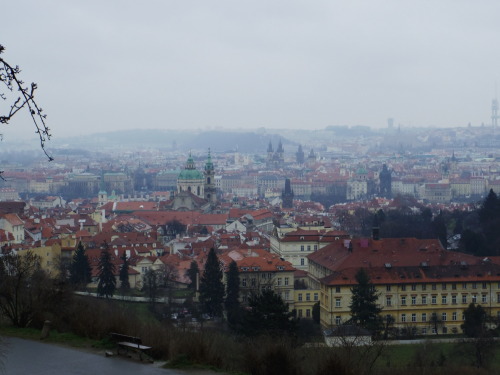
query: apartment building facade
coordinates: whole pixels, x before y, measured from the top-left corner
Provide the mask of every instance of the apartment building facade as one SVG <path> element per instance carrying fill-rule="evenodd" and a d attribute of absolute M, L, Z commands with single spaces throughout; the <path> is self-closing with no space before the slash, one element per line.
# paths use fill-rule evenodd
<path fill-rule="evenodd" d="M 319 285 L 320 295 L 320 317 L 322 326 L 329 327 L 345 323 L 350 319 L 351 290 L 356 283 L 355 276 L 360 268 L 365 268 L 376 290 L 382 319 L 392 321 L 392 327 L 400 331 L 423 335 L 439 333 L 452 334 L 461 332 L 460 326 L 464 321 L 463 313 L 470 303 L 480 304 L 491 317 L 500 317 L 500 265 L 493 260 L 445 250 L 437 240 L 420 240 L 413 238 L 404 239 L 354 239 L 347 245 L 332 244 L 309 256 L 309 276 Z"/>

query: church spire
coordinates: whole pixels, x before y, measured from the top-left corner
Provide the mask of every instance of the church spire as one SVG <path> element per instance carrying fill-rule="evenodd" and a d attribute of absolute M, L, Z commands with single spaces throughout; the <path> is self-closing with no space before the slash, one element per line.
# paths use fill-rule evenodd
<path fill-rule="evenodd" d="M 269 143 L 267 151 L 269 153 L 273 153 L 274 151 L 273 152 L 273 147 L 271 141 L 269 141 Z"/>
<path fill-rule="evenodd" d="M 208 151 L 208 155 L 207 160 L 205 165 L 205 169 L 206 171 L 210 171 L 214 170 L 214 166 L 211 157 L 211 151 L 209 147 Z"/>

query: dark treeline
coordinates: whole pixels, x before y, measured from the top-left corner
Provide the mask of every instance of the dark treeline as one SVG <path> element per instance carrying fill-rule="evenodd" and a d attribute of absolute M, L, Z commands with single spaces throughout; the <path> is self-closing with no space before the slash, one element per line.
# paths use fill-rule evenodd
<path fill-rule="evenodd" d="M 345 211 L 338 212 L 338 218 L 341 228 L 356 236 L 368 237 L 372 235 L 373 228 L 379 228 L 380 238 L 394 238 L 413 237 L 425 239 L 430 238 L 438 238 L 444 247 L 480 256 L 489 256 L 500 255 L 500 199 L 491 189 L 484 201 L 477 204 L 476 208 L 470 211 L 434 211 L 420 204 L 413 199 L 398 196 L 395 200 L 395 209 L 378 210 L 375 214 L 364 208 L 358 208 L 352 215 Z"/>

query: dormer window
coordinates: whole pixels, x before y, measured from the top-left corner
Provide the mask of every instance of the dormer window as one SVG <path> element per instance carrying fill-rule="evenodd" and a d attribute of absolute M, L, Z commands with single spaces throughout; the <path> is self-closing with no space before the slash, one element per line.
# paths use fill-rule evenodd
<path fill-rule="evenodd" d="M 277 266 L 277 269 L 281 271 L 285 270 L 284 269 L 284 266 Z"/>
<path fill-rule="evenodd" d="M 255 271 L 259 271 L 260 269 L 260 267 L 252 267 L 252 270 Z"/>
<path fill-rule="evenodd" d="M 248 271 L 249 269 L 249 267 L 241 267 L 242 271 Z"/>

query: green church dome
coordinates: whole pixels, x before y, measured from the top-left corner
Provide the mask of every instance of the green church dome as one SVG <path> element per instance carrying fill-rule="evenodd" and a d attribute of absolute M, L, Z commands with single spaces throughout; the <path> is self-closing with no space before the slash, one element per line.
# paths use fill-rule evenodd
<path fill-rule="evenodd" d="M 204 178 L 202 174 L 196 169 L 194 161 L 191 155 L 190 153 L 189 158 L 188 158 L 185 169 L 181 171 L 178 177 L 178 180 L 197 180 L 202 179 Z"/>
<path fill-rule="evenodd" d="M 192 180 L 203 179 L 203 175 L 198 170 L 194 169 L 186 169 L 181 171 L 178 177 L 179 180 Z"/>

